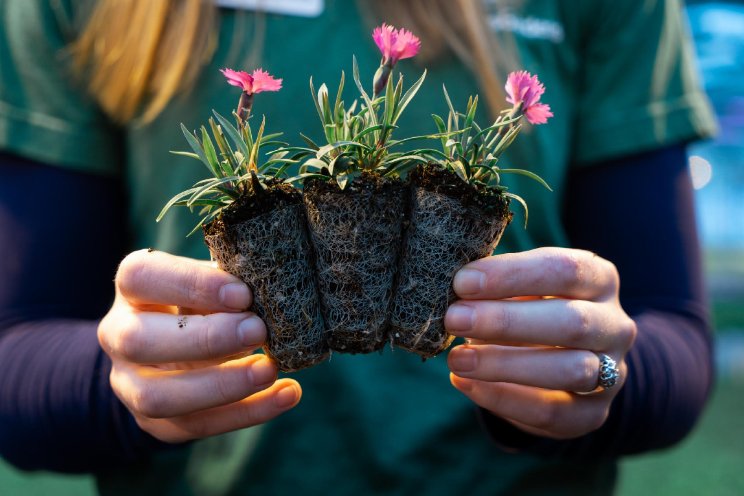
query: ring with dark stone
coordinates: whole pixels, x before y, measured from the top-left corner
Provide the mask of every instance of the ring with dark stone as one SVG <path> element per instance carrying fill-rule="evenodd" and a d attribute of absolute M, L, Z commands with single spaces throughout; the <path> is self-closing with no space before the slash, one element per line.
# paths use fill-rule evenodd
<path fill-rule="evenodd" d="M 618 381 L 620 373 L 615 360 L 605 354 L 597 354 L 600 361 L 598 381 L 598 387 L 606 390 L 615 386 Z"/>

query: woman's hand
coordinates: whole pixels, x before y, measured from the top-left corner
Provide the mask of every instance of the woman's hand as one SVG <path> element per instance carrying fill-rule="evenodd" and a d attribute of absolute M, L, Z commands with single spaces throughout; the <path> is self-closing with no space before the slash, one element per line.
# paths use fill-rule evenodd
<path fill-rule="evenodd" d="M 248 287 L 238 279 L 205 263 L 160 252 L 150 252 L 143 250 L 131 254 L 124 259 L 116 276 L 116 299 L 111 309 L 101 322 L 98 331 L 99 342 L 113 363 L 110 379 L 113 390 L 134 416 L 141 428 L 162 441 L 179 442 L 210 436 L 266 422 L 297 404 L 301 395 L 299 384 L 291 379 L 277 380 L 277 368 L 271 360 L 261 354 L 252 354 L 266 339 L 265 325 L 256 315 L 243 311 L 251 305 L 252 296 Z"/>
<path fill-rule="evenodd" d="M 636 326 L 619 304 L 619 276 L 613 264 L 590 252 L 558 248 L 542 248 L 526 252 L 488 257 L 468 264 L 455 275 L 454 289 L 462 299 L 450 306 L 444 323 L 450 333 L 467 338 L 469 343 L 451 349 L 448 358 L 452 384 L 477 404 L 528 433 L 556 439 L 575 438 L 600 428 L 607 418 L 611 402 L 621 388 L 627 376 L 627 368 L 624 358 L 635 338 Z M 600 360 L 597 354 L 606 354 L 617 362 L 620 376 L 617 386 L 589 395 L 575 394 L 591 392 L 598 386 Z"/>

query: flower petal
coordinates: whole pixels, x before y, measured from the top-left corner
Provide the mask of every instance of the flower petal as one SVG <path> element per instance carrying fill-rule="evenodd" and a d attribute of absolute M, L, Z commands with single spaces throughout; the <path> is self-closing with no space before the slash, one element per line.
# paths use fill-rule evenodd
<path fill-rule="evenodd" d="M 228 84 L 235 86 L 240 87 L 245 91 L 250 93 L 253 82 L 253 77 L 246 72 L 240 71 L 235 71 L 229 68 L 225 68 L 220 70 L 225 76 L 227 80 Z"/>
<path fill-rule="evenodd" d="M 526 71 L 517 71 L 509 74 L 505 87 L 507 95 L 506 101 L 515 107 L 521 106 L 522 112 L 529 122 L 533 124 L 542 124 L 546 123 L 548 118 L 553 116 L 549 106 L 538 102 L 544 93 L 545 89 L 538 79 L 537 75 L 532 75 Z"/>
<path fill-rule="evenodd" d="M 420 51 L 421 43 L 420 39 L 414 35 L 409 30 L 401 29 L 397 31 L 392 53 L 395 61 L 413 57 Z"/>
<path fill-rule="evenodd" d="M 525 116 L 530 123 L 535 125 L 544 124 L 546 123 L 548 118 L 554 116 L 550 109 L 549 105 L 541 103 L 537 103 L 529 107 L 525 111 Z"/>
<path fill-rule="evenodd" d="M 385 23 L 384 23 L 373 31 L 373 38 L 375 42 L 382 54 L 384 59 L 387 60 L 391 58 L 392 49 L 395 39 L 395 31 L 393 27 Z"/>
<path fill-rule="evenodd" d="M 260 68 L 253 71 L 252 76 L 253 80 L 252 93 L 259 93 L 265 91 L 279 91 L 282 87 L 282 79 L 276 79 L 267 72 Z"/>

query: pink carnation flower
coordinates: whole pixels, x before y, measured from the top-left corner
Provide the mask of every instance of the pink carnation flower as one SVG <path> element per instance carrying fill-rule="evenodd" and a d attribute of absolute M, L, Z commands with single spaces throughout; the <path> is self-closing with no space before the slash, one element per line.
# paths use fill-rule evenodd
<path fill-rule="evenodd" d="M 409 31 L 404 29 L 395 29 L 393 26 L 383 23 L 382 26 L 376 28 L 373 33 L 373 39 L 382 53 L 383 57 L 383 64 L 395 65 L 400 60 L 413 57 L 419 52 L 421 45 L 421 41 Z"/>
<path fill-rule="evenodd" d="M 544 86 L 539 82 L 537 75 L 532 75 L 526 71 L 517 71 L 509 74 L 505 87 L 507 95 L 507 102 L 513 104 L 515 107 L 521 105 L 523 114 L 531 124 L 542 124 L 546 123 L 548 118 L 553 116 L 549 105 L 538 102 L 545 90 Z"/>
<path fill-rule="evenodd" d="M 227 79 L 228 84 L 239 87 L 246 93 L 251 95 L 265 91 L 277 91 L 281 89 L 282 85 L 282 79 L 277 79 L 273 77 L 267 72 L 259 68 L 254 70 L 252 74 L 242 71 L 236 71 L 226 68 L 221 70 Z"/>

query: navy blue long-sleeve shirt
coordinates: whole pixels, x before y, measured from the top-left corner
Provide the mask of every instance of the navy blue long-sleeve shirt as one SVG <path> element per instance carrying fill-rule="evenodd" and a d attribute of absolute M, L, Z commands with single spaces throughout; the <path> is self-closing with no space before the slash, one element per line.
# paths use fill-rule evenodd
<path fill-rule="evenodd" d="M 6 154 L 0 156 L 0 426 L 0 455 L 20 468 L 74 472 L 101 470 L 140 460 L 152 451 L 166 447 L 141 430 L 113 392 L 108 379 L 111 364 L 96 340 L 97 320 L 106 312 L 113 295 L 112 279 L 117 263 L 127 250 L 123 200 L 117 181 L 51 167 Z M 595 432 L 574 440 L 556 441 L 528 435 L 487 413 L 482 414 L 485 429 L 503 446 L 550 456 L 594 457 L 623 455 L 671 445 L 689 432 L 703 408 L 712 383 L 711 342 L 694 217 L 692 194 L 683 146 L 672 146 L 571 171 L 564 220 L 573 246 L 594 251 L 617 265 L 621 278 L 621 304 L 638 325 L 638 337 L 627 357 L 629 379 L 615 400 L 606 424 Z M 654 243 L 639 243 L 638 239 L 655 239 Z M 644 178 L 631 184 L 628 178 Z"/>

